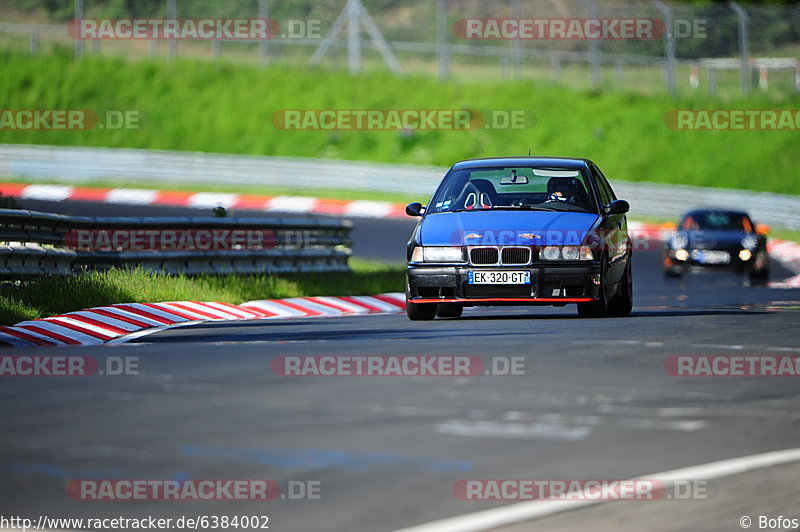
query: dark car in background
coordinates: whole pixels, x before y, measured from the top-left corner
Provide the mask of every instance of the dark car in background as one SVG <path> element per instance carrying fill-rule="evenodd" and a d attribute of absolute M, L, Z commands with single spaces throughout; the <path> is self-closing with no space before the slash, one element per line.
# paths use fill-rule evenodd
<path fill-rule="evenodd" d="M 592 161 L 585 159 L 535 157 L 468 159 L 455 164 L 447 173 L 427 207 L 415 202 L 407 207 L 407 214 L 421 217 L 407 245 L 406 311 L 411 320 L 428 320 L 437 317 L 459 317 L 466 306 L 577 304 L 580 317 L 626 316 L 631 312 L 633 296 L 631 265 L 632 246 L 627 231 L 628 202 L 617 199 L 607 180 Z"/>
<path fill-rule="evenodd" d="M 669 277 L 679 277 L 688 272 L 705 270 L 710 271 L 725 270 L 747 275 L 753 283 L 762 283 L 768 281 L 770 268 L 766 234 L 770 228 L 764 225 L 756 225 L 746 212 L 737 210 L 710 208 L 690 210 L 682 216 L 673 233 L 665 239 L 664 260 L 664 274 Z"/>

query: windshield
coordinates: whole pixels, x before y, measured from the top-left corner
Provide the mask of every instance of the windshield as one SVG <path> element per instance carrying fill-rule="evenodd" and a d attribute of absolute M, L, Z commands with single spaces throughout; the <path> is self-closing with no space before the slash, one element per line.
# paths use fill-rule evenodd
<path fill-rule="evenodd" d="M 549 167 L 539 167 L 501 166 L 452 170 L 447 174 L 427 209 L 427 213 L 433 213 L 496 209 L 558 210 L 582 212 L 597 212 L 596 205 L 584 171 L 572 169 Z"/>
<path fill-rule="evenodd" d="M 721 212 L 716 212 L 711 211 L 707 212 L 695 213 L 685 217 L 681 223 L 680 228 L 687 231 L 702 230 L 723 230 L 753 232 L 752 224 L 747 216 L 741 213 Z"/>

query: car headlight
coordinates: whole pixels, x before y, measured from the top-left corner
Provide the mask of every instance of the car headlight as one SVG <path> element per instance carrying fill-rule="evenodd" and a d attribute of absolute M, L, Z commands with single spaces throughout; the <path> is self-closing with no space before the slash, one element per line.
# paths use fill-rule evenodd
<path fill-rule="evenodd" d="M 674 255 L 675 259 L 679 260 L 680 261 L 687 261 L 689 258 L 689 252 L 685 249 L 679 249 L 675 251 Z"/>
<path fill-rule="evenodd" d="M 463 262 L 463 252 L 461 247 L 427 247 L 419 246 L 414 248 L 411 259 L 412 262 Z"/>
<path fill-rule="evenodd" d="M 739 252 L 739 258 L 744 262 L 746 262 L 750 260 L 752 256 L 752 252 L 747 249 L 744 249 Z"/>
<path fill-rule="evenodd" d="M 561 252 L 561 254 L 564 260 L 578 260 L 580 252 L 578 246 L 563 246 Z"/>
<path fill-rule="evenodd" d="M 687 248 L 689 243 L 687 235 L 683 233 L 674 233 L 670 238 L 670 248 L 678 250 Z"/>
<path fill-rule="evenodd" d="M 582 245 L 584 246 L 547 246 L 542 249 L 541 257 L 545 260 L 568 260 L 572 261 L 579 260 L 593 260 L 594 258 L 591 248 L 588 246 Z"/>
<path fill-rule="evenodd" d="M 558 260 L 560 257 L 560 248 L 556 246 L 548 246 L 543 249 L 542 254 L 543 258 L 547 260 Z"/>
<path fill-rule="evenodd" d="M 757 247 L 758 243 L 758 238 L 753 235 L 748 235 L 743 238 L 741 242 L 741 246 L 746 250 L 753 251 Z"/>

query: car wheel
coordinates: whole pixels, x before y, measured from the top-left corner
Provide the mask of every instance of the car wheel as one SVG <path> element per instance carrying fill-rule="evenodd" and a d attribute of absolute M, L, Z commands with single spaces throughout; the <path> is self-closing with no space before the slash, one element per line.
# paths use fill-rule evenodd
<path fill-rule="evenodd" d="M 413 321 L 419 321 L 432 320 L 435 318 L 437 309 L 437 304 L 433 303 L 413 303 L 406 301 L 406 312 L 409 319 Z"/>
<path fill-rule="evenodd" d="M 456 318 L 461 316 L 463 312 L 463 307 L 462 305 L 446 303 L 447 304 L 438 304 L 436 313 L 438 317 L 443 318 Z"/>
<path fill-rule="evenodd" d="M 632 270 L 631 261 L 629 257 L 624 277 L 621 282 L 620 290 L 610 301 L 608 307 L 608 315 L 616 317 L 623 317 L 627 316 L 631 313 L 633 304 L 633 293 Z"/>
<path fill-rule="evenodd" d="M 600 282 L 599 299 L 590 302 L 580 303 L 577 304 L 579 317 L 584 318 L 595 318 L 606 317 L 608 314 L 608 301 L 607 288 L 605 284 L 607 276 L 606 273 L 607 265 L 604 261 Z"/>
<path fill-rule="evenodd" d="M 749 276 L 750 283 L 754 285 L 759 284 L 767 284 L 769 277 L 769 268 L 765 268 L 757 271 L 752 271 Z"/>

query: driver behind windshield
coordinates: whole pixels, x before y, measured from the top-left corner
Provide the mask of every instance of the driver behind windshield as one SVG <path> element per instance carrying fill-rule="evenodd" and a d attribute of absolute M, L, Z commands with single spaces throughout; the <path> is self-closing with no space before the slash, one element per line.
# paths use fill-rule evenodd
<path fill-rule="evenodd" d="M 547 192 L 548 196 L 547 201 L 558 202 L 564 202 L 585 208 L 585 203 L 581 194 L 583 190 L 582 184 L 575 178 L 569 177 L 553 177 L 548 181 L 547 188 Z"/>

